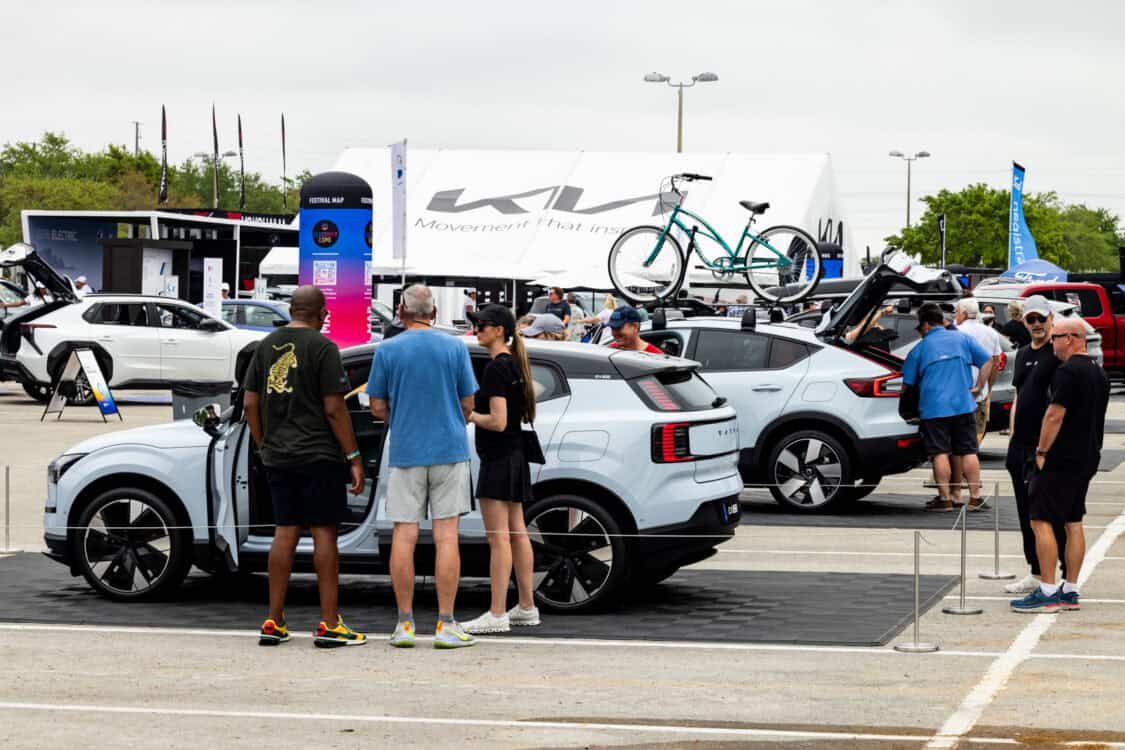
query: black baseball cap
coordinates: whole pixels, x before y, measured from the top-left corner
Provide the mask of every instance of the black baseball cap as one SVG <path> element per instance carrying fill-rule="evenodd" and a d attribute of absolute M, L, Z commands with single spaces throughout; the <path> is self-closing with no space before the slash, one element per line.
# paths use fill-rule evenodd
<path fill-rule="evenodd" d="M 491 304 L 483 306 L 479 311 L 468 311 L 467 316 L 478 330 L 484 324 L 500 325 L 508 336 L 514 335 L 515 329 L 515 320 L 514 315 L 508 307 L 500 304 Z"/>
<path fill-rule="evenodd" d="M 940 305 L 934 302 L 926 302 L 919 307 L 916 314 L 919 322 L 915 330 L 920 330 L 922 325 L 927 324 L 934 326 L 944 326 L 944 316 Z"/>

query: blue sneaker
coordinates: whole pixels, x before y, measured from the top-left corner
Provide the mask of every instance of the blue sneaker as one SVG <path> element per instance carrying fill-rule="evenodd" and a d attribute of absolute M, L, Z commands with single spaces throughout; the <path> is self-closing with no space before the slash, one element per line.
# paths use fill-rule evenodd
<path fill-rule="evenodd" d="M 1059 595 L 1060 604 L 1059 609 L 1063 611 L 1078 611 L 1081 609 L 1079 601 L 1079 591 L 1064 593 L 1060 588 Z"/>
<path fill-rule="evenodd" d="M 1058 612 L 1060 608 L 1060 600 L 1059 591 L 1049 596 L 1045 594 L 1041 588 L 1037 588 L 1022 599 L 1011 600 L 1010 605 L 1012 610 L 1018 612 L 1040 612 L 1051 613 Z"/>

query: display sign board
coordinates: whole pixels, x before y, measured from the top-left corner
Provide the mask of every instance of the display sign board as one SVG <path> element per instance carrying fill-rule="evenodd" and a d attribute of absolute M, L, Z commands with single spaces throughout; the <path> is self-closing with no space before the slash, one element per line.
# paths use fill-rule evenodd
<path fill-rule="evenodd" d="M 301 285 L 312 284 L 323 290 L 329 315 L 321 332 L 342 348 L 370 341 L 370 270 L 372 255 L 373 209 L 372 190 L 366 181 L 352 174 L 341 172 L 328 172 L 313 177 L 302 185 L 301 194 L 298 277 Z"/>
<path fill-rule="evenodd" d="M 223 263 L 222 258 L 204 258 L 203 295 L 202 309 L 214 318 L 221 319 Z"/>
<path fill-rule="evenodd" d="M 80 387 L 79 374 L 83 376 L 86 385 L 90 390 L 105 422 L 108 415 L 115 414 L 123 420 L 93 351 L 88 348 L 72 349 L 68 360 L 56 381 L 52 383 L 52 394 L 42 416 L 41 421 L 49 414 L 54 413 L 60 418 L 69 400 L 65 393 L 74 390 L 61 388 L 65 383 L 75 388 Z"/>

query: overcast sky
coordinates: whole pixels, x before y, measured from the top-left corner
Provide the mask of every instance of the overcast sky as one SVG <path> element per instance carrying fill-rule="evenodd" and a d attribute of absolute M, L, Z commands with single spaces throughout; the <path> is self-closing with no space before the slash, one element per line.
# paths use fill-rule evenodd
<path fill-rule="evenodd" d="M 142 146 L 159 153 L 159 105 L 168 105 L 172 161 L 210 147 L 210 104 L 218 107 L 221 149 L 236 145 L 235 113 L 243 114 L 248 168 L 280 179 L 279 116 L 286 113 L 290 173 L 325 170 L 345 146 L 383 145 L 406 136 L 415 146 L 659 151 L 675 147 L 675 92 L 641 80 L 654 69 L 678 79 L 713 70 L 721 80 L 685 92 L 685 150 L 748 153 L 829 152 L 855 239 L 878 250 L 883 236 L 901 227 L 905 210 L 905 164 L 886 155 L 892 149 L 933 153 L 914 169 L 914 196 L 982 181 L 1005 187 L 1013 158 L 1028 168 L 1027 191 L 1057 190 L 1064 199 L 1125 213 L 1125 44 L 1125 4 L 1107 0 L 1061 4 L 1056 1 L 828 2 L 739 0 L 735 2 L 463 2 L 320 2 L 57 0 L 33 3 L 4 2 L 0 15 L 0 57 L 4 63 L 0 142 L 35 139 L 45 130 L 62 131 L 84 149 L 132 141 L 134 120 L 142 121 Z"/>

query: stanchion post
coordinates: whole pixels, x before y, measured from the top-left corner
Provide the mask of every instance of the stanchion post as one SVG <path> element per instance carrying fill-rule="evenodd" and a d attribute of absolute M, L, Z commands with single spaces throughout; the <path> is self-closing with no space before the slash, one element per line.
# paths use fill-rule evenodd
<path fill-rule="evenodd" d="M 993 495 L 994 513 L 994 568 L 992 573 L 983 573 L 979 574 L 980 578 L 987 580 L 1008 580 L 1016 578 L 1014 574 L 1002 573 L 1000 570 L 1000 524 L 999 515 L 1000 511 L 999 494 L 999 481 L 994 483 Z"/>
<path fill-rule="evenodd" d="M 10 532 L 10 465 L 5 465 L 4 474 L 4 483 L 5 487 L 4 494 L 5 501 L 4 530 L 4 552 L 11 551 Z"/>
<path fill-rule="evenodd" d="M 958 615 L 973 615 L 982 614 L 983 610 L 979 608 L 971 608 L 966 606 L 967 550 L 967 513 L 968 503 L 962 506 L 960 514 L 961 532 L 960 575 L 960 593 L 958 606 L 942 608 L 944 613 Z"/>
<path fill-rule="evenodd" d="M 913 641 L 909 643 L 903 643 L 895 644 L 894 650 L 905 653 L 929 653 L 938 651 L 941 646 L 937 643 L 923 643 L 919 641 L 920 601 L 920 554 L 921 532 L 915 530 L 914 535 L 914 582 Z"/>

